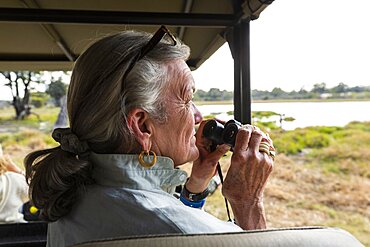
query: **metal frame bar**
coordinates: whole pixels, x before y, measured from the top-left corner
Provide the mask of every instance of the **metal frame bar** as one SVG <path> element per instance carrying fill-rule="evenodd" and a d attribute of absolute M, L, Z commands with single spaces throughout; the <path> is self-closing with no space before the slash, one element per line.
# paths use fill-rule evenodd
<path fill-rule="evenodd" d="M 164 13 L 142 12 L 105 11 L 76 10 L 48 9 L 41 9 L 5 8 L 0 8 L 0 21 L 17 22 L 31 22 L 49 24 L 63 23 L 76 24 L 119 24 L 142 25 L 157 25 L 180 26 L 216 27 L 229 27 L 234 25 L 237 21 L 233 14 L 205 14 L 183 13 Z"/>
<path fill-rule="evenodd" d="M 227 37 L 234 60 L 234 117 L 244 124 L 251 123 L 251 93 L 250 70 L 250 19 L 243 19 L 241 13 L 227 14 L 203 14 L 181 13 L 158 13 L 136 12 L 106 11 L 40 9 L 0 8 L 0 21 L 19 22 L 32 22 L 44 24 L 64 23 L 69 24 L 118 24 L 145 25 L 149 26 L 154 25 L 182 26 L 182 31 L 184 27 L 195 26 L 199 27 L 232 28 L 232 35 Z M 241 4 L 236 0 L 234 0 L 234 5 Z"/>
<path fill-rule="evenodd" d="M 48 36 L 53 40 L 65 55 L 70 61 L 75 61 L 76 57 L 70 49 L 61 35 L 56 29 L 54 25 L 50 24 L 44 24 L 40 23 L 40 25 Z M 40 5 L 35 1 L 37 0 L 30 0 L 28 1 L 24 0 L 20 0 L 20 1 L 26 8 L 30 8 L 41 9 Z"/>
<path fill-rule="evenodd" d="M 190 13 L 193 5 L 193 0 L 185 0 L 185 1 L 183 9 L 183 13 Z M 183 39 L 185 32 L 185 28 L 186 27 L 182 26 L 178 28 L 178 36 L 180 40 L 184 40 Z"/>
<path fill-rule="evenodd" d="M 242 20 L 230 30 L 225 36 L 229 44 L 230 48 L 234 61 L 234 118 L 244 124 L 250 124 L 252 119 L 251 114 L 251 91 L 250 68 L 250 21 L 251 20 L 247 19 Z"/>
<path fill-rule="evenodd" d="M 241 21 L 240 26 L 240 40 L 241 40 L 239 48 L 240 48 L 240 72 L 241 80 L 240 87 L 241 85 L 240 94 L 240 104 L 241 112 L 240 121 L 245 124 L 251 124 L 251 89 L 250 66 L 250 20 L 246 19 Z"/>

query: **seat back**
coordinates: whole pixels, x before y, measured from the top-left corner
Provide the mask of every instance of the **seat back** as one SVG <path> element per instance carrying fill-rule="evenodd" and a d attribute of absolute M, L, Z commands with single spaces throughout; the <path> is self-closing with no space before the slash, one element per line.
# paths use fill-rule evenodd
<path fill-rule="evenodd" d="M 135 247 L 164 247 L 171 246 L 192 247 L 196 246 L 213 247 L 244 247 L 246 246 L 261 247 L 271 246 L 276 247 L 294 247 L 298 246 L 303 247 L 355 247 L 364 247 L 359 241 L 346 231 L 336 228 L 308 227 L 300 228 L 276 229 L 248 231 L 237 233 L 209 234 L 194 234 L 188 235 L 180 234 L 130 237 L 118 239 L 111 239 L 75 245 L 79 247 Z"/>
<path fill-rule="evenodd" d="M 46 246 L 47 226 L 47 222 L 32 222 L 28 223 L 20 223 L 4 224 L 0 224 L 0 247 L 9 246 L 18 246 L 33 247 Z"/>

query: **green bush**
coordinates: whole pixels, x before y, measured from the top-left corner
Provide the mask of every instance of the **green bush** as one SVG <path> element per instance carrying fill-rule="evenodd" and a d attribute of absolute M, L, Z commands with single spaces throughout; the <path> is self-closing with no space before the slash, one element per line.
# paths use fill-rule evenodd
<path fill-rule="evenodd" d="M 9 139 L 10 139 L 10 134 L 8 133 L 1 133 L 0 136 L 0 143 L 4 143 L 5 142 Z"/>
<path fill-rule="evenodd" d="M 33 93 L 31 96 L 31 103 L 34 107 L 39 108 L 43 107 L 45 106 L 47 101 L 48 101 L 49 97 L 47 94 L 38 92 L 37 93 Z"/>
<path fill-rule="evenodd" d="M 298 135 L 295 134 L 294 131 L 288 131 L 284 132 L 272 132 L 271 136 L 274 142 L 274 145 L 278 153 L 293 154 L 295 154 L 301 152 L 304 147 L 302 136 Z"/>
<path fill-rule="evenodd" d="M 352 129 L 356 129 L 368 132 L 370 132 L 370 122 L 360 122 L 354 121 L 352 122 L 351 122 L 345 126 L 346 130 L 347 128 Z"/>
<path fill-rule="evenodd" d="M 274 142 L 276 148 L 279 153 L 292 154 L 296 154 L 307 148 L 315 149 L 322 148 L 329 146 L 332 138 L 329 134 L 325 133 L 325 131 L 321 132 L 319 127 L 311 127 L 309 128 L 297 129 L 293 131 L 273 131 L 272 135 Z"/>
<path fill-rule="evenodd" d="M 252 124 L 260 128 L 262 131 L 269 132 L 272 130 L 282 129 L 280 127 L 276 125 L 276 122 L 272 121 L 263 122 L 261 121 L 257 121 Z"/>
<path fill-rule="evenodd" d="M 327 134 L 319 133 L 311 132 L 313 133 L 308 133 L 305 136 L 304 143 L 305 141 L 305 147 L 312 148 L 321 148 L 326 147 L 329 145 L 330 141 L 330 139 L 328 135 Z"/>
<path fill-rule="evenodd" d="M 309 127 L 308 129 L 314 130 L 319 132 L 322 133 L 329 134 L 333 134 L 339 131 L 343 130 L 343 128 L 342 127 L 330 126 L 318 126 L 316 127 Z"/>
<path fill-rule="evenodd" d="M 279 116 L 280 114 L 270 111 L 253 111 L 252 113 L 252 117 L 254 118 L 258 118 L 260 119 L 264 117 Z"/>

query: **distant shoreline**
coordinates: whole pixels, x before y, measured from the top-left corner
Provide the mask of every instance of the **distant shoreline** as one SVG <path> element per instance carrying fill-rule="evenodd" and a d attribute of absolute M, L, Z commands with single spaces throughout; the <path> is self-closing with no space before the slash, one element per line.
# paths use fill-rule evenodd
<path fill-rule="evenodd" d="M 292 103 L 297 102 L 295 103 L 308 102 L 365 102 L 370 101 L 370 99 L 300 99 L 302 100 L 294 99 L 275 99 L 273 100 L 253 100 L 252 103 Z M 195 104 L 200 106 L 203 105 L 226 105 L 233 104 L 233 101 L 195 101 Z"/>

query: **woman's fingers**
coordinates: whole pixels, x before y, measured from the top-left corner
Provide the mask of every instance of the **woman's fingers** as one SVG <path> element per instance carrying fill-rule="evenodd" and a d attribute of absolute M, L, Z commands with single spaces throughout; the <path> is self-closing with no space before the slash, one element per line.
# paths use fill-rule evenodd
<path fill-rule="evenodd" d="M 213 152 L 208 155 L 207 160 L 212 163 L 217 163 L 230 149 L 230 147 L 228 145 L 224 144 L 217 146 L 217 147 Z"/>
<path fill-rule="evenodd" d="M 252 152 L 253 150 L 256 155 L 259 151 L 260 146 L 263 135 L 262 131 L 258 128 L 257 127 L 253 127 L 253 131 L 251 136 L 249 148 L 250 148 Z"/>
<path fill-rule="evenodd" d="M 253 127 L 250 125 L 246 125 L 239 129 L 239 130 L 237 134 L 234 149 L 234 153 L 242 152 L 247 150 L 250 141 L 252 130 L 253 132 Z"/>

